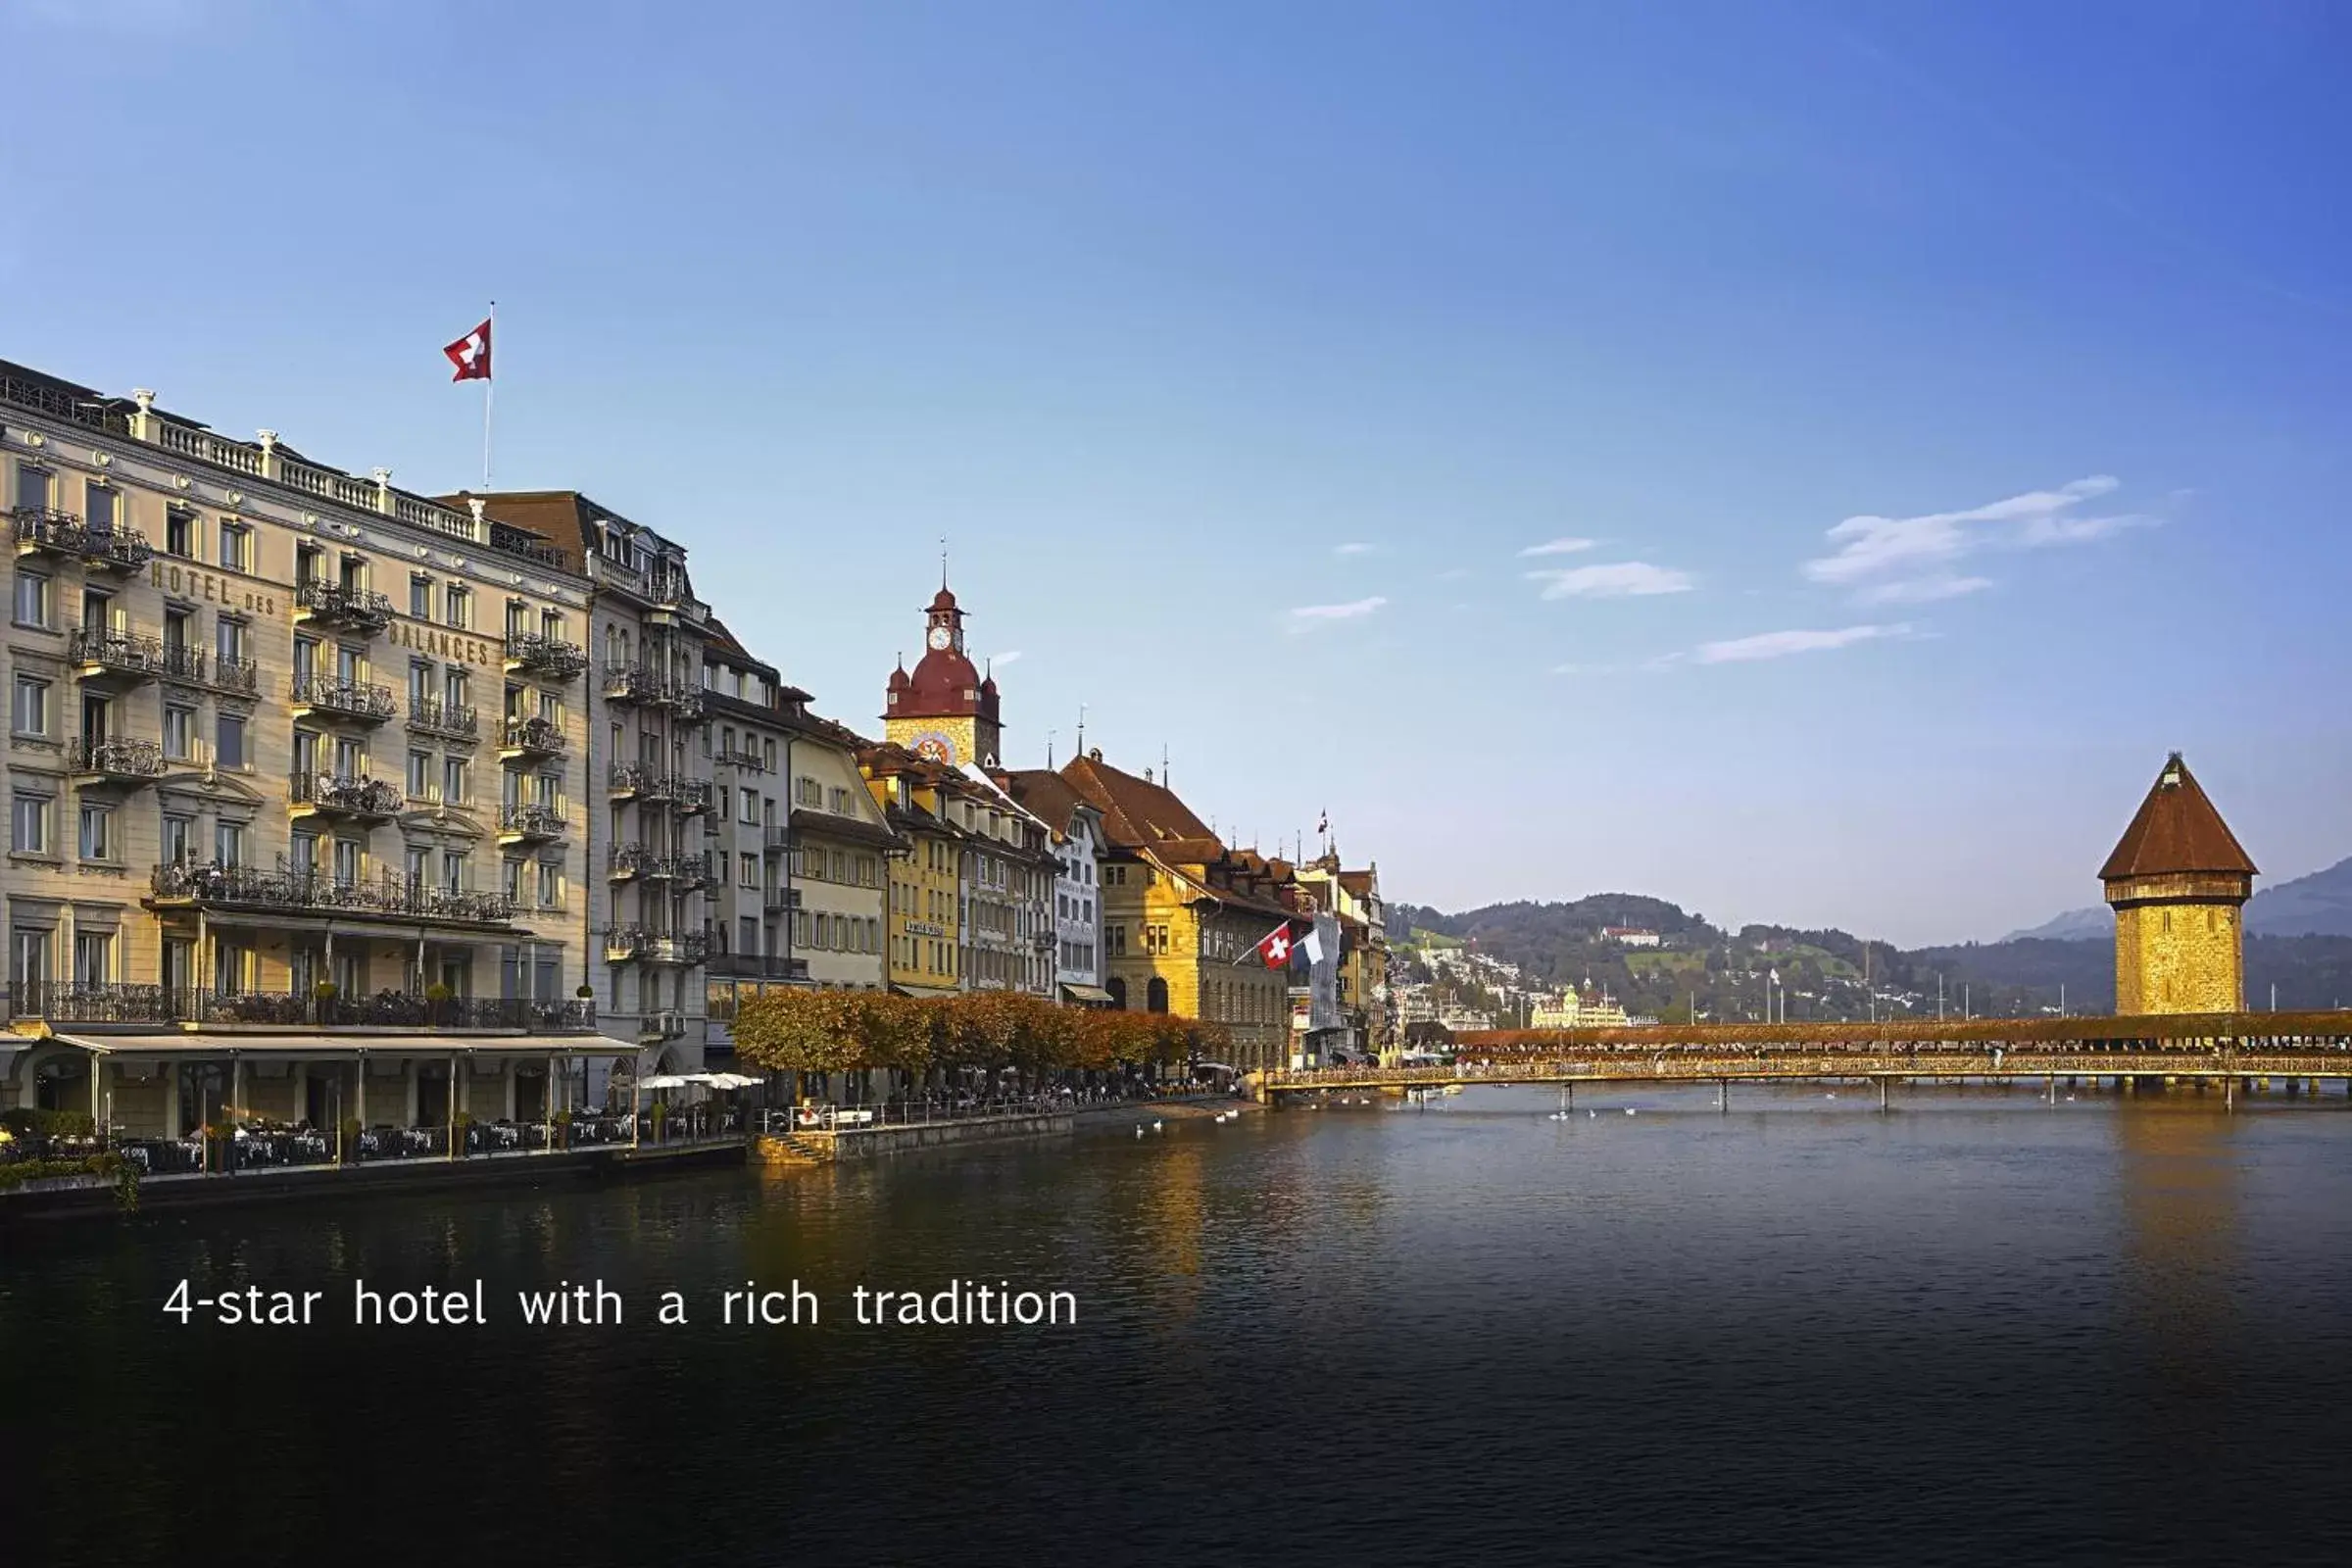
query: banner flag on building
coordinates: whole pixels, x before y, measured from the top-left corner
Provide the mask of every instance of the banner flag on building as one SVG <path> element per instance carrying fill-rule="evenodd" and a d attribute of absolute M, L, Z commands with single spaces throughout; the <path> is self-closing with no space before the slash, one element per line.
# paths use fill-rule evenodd
<path fill-rule="evenodd" d="M 444 352 L 455 368 L 452 382 L 479 379 L 484 382 L 483 455 L 483 490 L 491 489 L 491 421 L 494 381 L 492 364 L 492 340 L 495 316 L 495 301 L 491 301 L 488 315 L 473 330 L 444 347 Z"/>
<path fill-rule="evenodd" d="M 456 368 L 452 381 L 492 378 L 492 338 L 493 318 L 486 318 L 479 325 L 461 338 L 445 346 L 444 352 Z"/>

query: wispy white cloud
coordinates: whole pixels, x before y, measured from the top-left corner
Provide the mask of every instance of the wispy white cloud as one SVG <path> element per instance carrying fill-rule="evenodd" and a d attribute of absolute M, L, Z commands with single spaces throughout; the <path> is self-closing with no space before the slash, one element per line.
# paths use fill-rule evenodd
<path fill-rule="evenodd" d="M 1347 542 L 1334 546 L 1333 555 L 1343 557 L 1368 555 L 1375 552 L 1379 547 L 1374 544 L 1366 542 Z"/>
<path fill-rule="evenodd" d="M 1984 551 L 2032 550 L 2097 540 L 2128 528 L 2151 525 L 2158 519 L 2138 513 L 2084 513 L 2083 506 L 2115 491 L 2121 482 L 2111 475 L 2092 475 L 2050 490 L 2029 492 L 1971 509 L 1904 517 L 1851 515 L 1826 531 L 1836 551 L 1806 563 L 1803 573 L 1816 583 L 1852 589 L 1861 603 L 1918 603 L 1953 597 L 1990 586 L 1990 578 L 1962 575 L 1950 568 L 1956 562 Z"/>
<path fill-rule="evenodd" d="M 1385 597 L 1374 596 L 1343 604 L 1297 607 L 1287 612 L 1288 628 L 1294 632 L 1303 632 L 1345 621 L 1360 619 L 1374 613 L 1389 602 Z"/>
<path fill-rule="evenodd" d="M 1518 554 L 1523 558 L 1532 558 L 1580 553 L 1596 547 L 1598 540 L 1579 537 L 1562 537 L 1522 549 Z"/>
<path fill-rule="evenodd" d="M 1470 568 L 1457 566 L 1437 573 L 1437 581 L 1458 581 L 1470 578 L 1473 574 Z"/>
<path fill-rule="evenodd" d="M 1527 572 L 1527 579 L 1544 584 L 1541 595 L 1545 600 L 1648 596 L 1687 592 L 1696 585 L 1688 572 L 1642 562 L 1627 562 L 1569 568 L 1555 568 Z"/>
<path fill-rule="evenodd" d="M 1940 572 L 1926 577 L 1897 579 L 1865 587 L 1854 596 L 1857 603 L 1870 605 L 1930 603 L 1968 595 L 1993 586 L 1992 579 L 1982 576 L 1962 576 L 1947 572 Z"/>
<path fill-rule="evenodd" d="M 991 666 L 1002 664 L 1008 665 L 1023 658 L 1023 652 L 1019 650 L 990 655 L 989 662 Z"/>
<path fill-rule="evenodd" d="M 1703 664 L 1765 661 L 1805 653 L 1837 650 L 1867 641 L 1910 635 L 1911 627 L 1899 624 L 1858 624 L 1835 629 L 1793 629 L 1703 644 L 1690 654 L 1691 661 Z"/>

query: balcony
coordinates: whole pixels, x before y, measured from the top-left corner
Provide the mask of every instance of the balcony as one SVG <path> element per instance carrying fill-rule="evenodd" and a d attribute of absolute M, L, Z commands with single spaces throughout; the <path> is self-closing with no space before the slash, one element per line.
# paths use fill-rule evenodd
<path fill-rule="evenodd" d="M 445 703 L 437 700 L 412 695 L 408 707 L 408 727 L 453 740 L 471 741 L 478 738 L 479 724 L 477 710 L 470 706 Z"/>
<path fill-rule="evenodd" d="M 508 845 L 523 845 L 549 842 L 562 839 L 567 830 L 564 814 L 560 807 L 531 803 L 519 803 L 503 806 L 499 817 L 498 836 L 500 843 Z"/>
<path fill-rule="evenodd" d="M 672 877 L 676 890 L 682 892 L 700 891 L 711 883 L 712 874 L 709 858 L 704 855 L 690 855 L 677 858 L 672 863 Z"/>
<path fill-rule="evenodd" d="M 166 864 L 153 868 L 150 906 L 298 913 L 377 915 L 401 920 L 500 927 L 514 920 L 515 902 L 502 895 L 438 886 L 387 872 L 377 881 L 338 881 L 319 871 L 263 870 L 247 866 Z"/>
<path fill-rule="evenodd" d="M 804 958 L 749 954 L 722 954 L 709 955 L 707 961 L 708 974 L 714 978 L 756 978 L 804 982 L 808 978 L 808 963 Z"/>
<path fill-rule="evenodd" d="M 397 712 L 397 705 L 389 687 L 324 675 L 296 676 L 289 689 L 296 717 L 309 716 L 372 725 L 384 722 Z"/>
<path fill-rule="evenodd" d="M 633 801 L 648 806 L 676 804 L 686 781 L 659 773 L 644 763 L 614 764 L 609 774 L 608 794 L 613 801 Z"/>
<path fill-rule="evenodd" d="M 210 686 L 228 693 L 246 696 L 259 695 L 259 665 L 252 661 L 212 655 L 206 650 L 186 643 L 166 640 L 161 647 L 160 675 L 168 680 Z"/>
<path fill-rule="evenodd" d="M 763 907 L 770 912 L 796 910 L 801 907 L 801 890 L 787 888 L 781 884 L 771 883 L 765 887 L 763 895 Z"/>
<path fill-rule="evenodd" d="M 21 981 L 9 995 L 10 1014 L 17 1019 L 40 1018 L 54 1024 L 132 1023 L 285 1024 L 328 1028 L 423 1028 L 458 1031 L 492 1030 L 570 1034 L 595 1028 L 594 1003 L 584 1001 L 451 997 L 440 1001 L 406 993 L 385 992 L 348 999 L 318 997 L 315 994 L 214 991 L 114 983 Z"/>
<path fill-rule="evenodd" d="M 770 822 L 763 827 L 762 853 L 772 856 L 787 852 L 790 847 L 790 833 L 787 824 Z"/>
<path fill-rule="evenodd" d="M 707 955 L 708 937 L 702 932 L 676 933 L 657 932 L 641 926 L 620 926 L 608 929 L 603 933 L 606 962 L 613 964 L 637 961 L 660 964 L 701 965 Z"/>
<path fill-rule="evenodd" d="M 164 647 L 157 638 L 99 628 L 74 628 L 69 641 L 69 661 L 77 666 L 80 677 L 86 683 L 123 690 L 157 678 L 165 668 Z"/>
<path fill-rule="evenodd" d="M 648 667 L 634 664 L 607 664 L 603 676 L 603 690 L 608 701 L 618 703 L 652 703 L 658 699 L 663 684 L 660 676 Z"/>
<path fill-rule="evenodd" d="M 562 755 L 566 750 L 566 741 L 561 725 L 547 717 L 509 717 L 503 722 L 499 749 L 502 760 L 535 761 Z"/>
<path fill-rule="evenodd" d="M 766 769 L 761 754 L 753 751 L 721 748 L 714 752 L 712 760 L 714 767 L 730 767 L 745 771 L 764 773 Z"/>
<path fill-rule="evenodd" d="M 136 530 L 113 527 L 91 527 L 74 514 L 39 508 L 19 508 L 13 514 L 15 539 L 19 556 L 43 555 L 79 560 L 91 568 L 129 574 L 145 569 L 153 556 L 151 543 Z"/>
<path fill-rule="evenodd" d="M 69 767 L 77 781 L 86 784 L 109 784 L 134 787 L 151 782 L 165 773 L 167 763 L 158 742 L 121 737 L 83 737 L 74 738 L 69 754 Z"/>
<path fill-rule="evenodd" d="M 666 862 L 652 850 L 641 844 L 613 845 L 610 855 L 608 876 L 612 882 L 642 878 L 649 881 L 662 879 Z"/>
<path fill-rule="evenodd" d="M 662 706 L 669 708 L 680 722 L 694 722 L 700 720 L 704 712 L 704 693 L 697 687 L 676 683 L 666 684 L 658 700 Z"/>
<path fill-rule="evenodd" d="M 294 815 L 375 825 L 394 819 L 406 802 L 402 790 L 390 781 L 321 772 L 296 772 L 289 780 L 289 802 Z"/>
<path fill-rule="evenodd" d="M 562 684 L 579 676 L 587 666 L 587 655 L 579 645 L 550 637 L 528 634 L 516 634 L 507 637 L 505 648 L 505 665 L 510 672 L 527 672 Z"/>
<path fill-rule="evenodd" d="M 384 631 L 395 615 L 392 601 L 384 594 L 316 578 L 296 585 L 296 623 L 372 635 Z"/>

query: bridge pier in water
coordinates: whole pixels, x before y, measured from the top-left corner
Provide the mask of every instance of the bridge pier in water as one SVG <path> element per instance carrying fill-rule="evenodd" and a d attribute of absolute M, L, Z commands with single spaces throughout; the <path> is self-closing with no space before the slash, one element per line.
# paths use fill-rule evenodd
<path fill-rule="evenodd" d="M 1881 1077 L 1879 1081 L 1881 1107 L 1882 1113 L 1890 1110 L 1890 1079 Z"/>

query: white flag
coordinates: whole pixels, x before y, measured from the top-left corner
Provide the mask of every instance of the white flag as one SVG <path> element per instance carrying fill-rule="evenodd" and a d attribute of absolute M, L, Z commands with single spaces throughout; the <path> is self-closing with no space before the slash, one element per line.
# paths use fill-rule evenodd
<path fill-rule="evenodd" d="M 1322 961 L 1322 952 L 1319 940 L 1319 931 L 1311 925 L 1296 945 L 1298 950 L 1304 953 L 1310 966 L 1318 964 Z"/>

